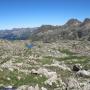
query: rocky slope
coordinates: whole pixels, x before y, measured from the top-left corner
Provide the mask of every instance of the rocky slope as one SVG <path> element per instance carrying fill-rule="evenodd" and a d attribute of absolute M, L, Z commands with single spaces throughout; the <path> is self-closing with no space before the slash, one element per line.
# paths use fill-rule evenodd
<path fill-rule="evenodd" d="M 11 90 L 12 90 L 12 87 L 15 90 L 90 90 L 90 42 L 86 41 L 64 40 L 61 40 L 56 42 L 48 43 L 44 43 L 41 41 L 39 41 L 31 43 L 31 42 L 27 40 L 22 41 L 14 41 L 0 40 L 0 88 L 1 90 L 5 90 L 4 88 Z M 28 49 L 27 44 L 33 44 L 33 47 L 29 48 Z"/>
<path fill-rule="evenodd" d="M 80 20 L 75 19 L 71 19 L 65 24 L 61 26 L 53 26 L 47 25 L 41 26 L 37 31 L 36 29 L 36 33 L 35 31 L 32 37 L 33 40 L 43 40 L 45 42 L 53 41 L 65 39 L 70 40 L 90 40 L 90 19 L 86 18 L 83 22 L 78 21 Z"/>

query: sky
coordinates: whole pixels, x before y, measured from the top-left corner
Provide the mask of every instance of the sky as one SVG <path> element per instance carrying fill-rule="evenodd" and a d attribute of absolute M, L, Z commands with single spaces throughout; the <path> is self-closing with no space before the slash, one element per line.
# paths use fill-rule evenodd
<path fill-rule="evenodd" d="M 54 25 L 62 25 L 68 21 L 66 20 L 72 19 L 70 18 L 75 18 L 81 20 L 81 21 L 85 19 L 86 18 L 90 18 L 90 0 L 0 0 L 0 29 L 8 29 L 15 28 L 32 27 L 36 27 L 47 24 Z"/>

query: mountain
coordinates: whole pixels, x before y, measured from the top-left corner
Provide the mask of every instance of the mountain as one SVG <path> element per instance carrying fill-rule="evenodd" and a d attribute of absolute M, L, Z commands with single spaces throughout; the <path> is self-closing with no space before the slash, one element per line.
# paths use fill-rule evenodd
<path fill-rule="evenodd" d="M 13 40 L 18 40 L 16 39 L 20 40 L 24 40 L 30 38 L 30 37 L 32 33 L 32 31 L 36 30 L 38 28 L 15 28 L 11 30 L 0 30 L 0 39 L 4 39 Z"/>
<path fill-rule="evenodd" d="M 65 25 L 60 26 L 56 26 L 48 27 L 47 29 L 47 25 L 44 25 L 44 26 L 45 29 L 44 30 L 42 25 L 37 31 L 36 29 L 37 33 L 33 33 L 32 38 L 34 40 L 43 40 L 44 42 L 55 41 L 60 39 L 64 39 L 68 40 L 66 39 L 73 40 L 90 40 L 90 19 L 88 18 L 87 18 L 82 22 L 76 19 L 71 19 L 64 24 Z"/>
<path fill-rule="evenodd" d="M 81 24 L 81 21 L 80 21 L 76 19 L 71 19 L 64 25 L 71 26 L 77 26 Z"/>
<path fill-rule="evenodd" d="M 47 25 L 43 25 L 39 27 L 33 28 L 15 28 L 11 30 L 1 30 L 0 33 L 0 38 L 2 39 L 15 40 L 20 39 L 18 40 L 23 40 L 30 39 L 31 37 L 32 41 L 34 41 L 41 40 L 45 42 L 47 42 L 59 40 L 63 39 L 68 40 L 68 39 L 71 40 L 89 40 L 90 42 L 90 19 L 88 18 L 87 18 L 82 22 L 76 19 L 71 19 L 67 21 L 64 25 L 59 26 Z"/>

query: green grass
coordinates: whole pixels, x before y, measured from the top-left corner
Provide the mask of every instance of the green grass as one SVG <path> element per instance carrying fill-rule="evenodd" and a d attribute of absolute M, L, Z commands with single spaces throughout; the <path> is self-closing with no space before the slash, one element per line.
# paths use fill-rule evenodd
<path fill-rule="evenodd" d="M 61 61 L 66 60 L 78 59 L 79 60 L 84 59 L 88 59 L 88 57 L 86 56 L 71 56 L 73 55 L 61 58 L 56 58 L 56 59 Z"/>
<path fill-rule="evenodd" d="M 41 78 L 39 75 L 33 75 L 29 74 L 31 75 L 27 75 L 23 78 L 15 83 L 15 86 L 26 85 L 32 85 L 32 86 L 37 84 L 41 86 L 44 85 L 44 81 L 46 80 L 46 77 L 42 76 Z"/>
<path fill-rule="evenodd" d="M 71 50 L 65 49 L 60 49 L 59 47 L 58 51 L 61 51 L 59 52 L 64 53 L 68 55 L 75 55 L 76 53 L 69 51 Z"/>
<path fill-rule="evenodd" d="M 42 65 L 46 64 L 50 64 L 54 61 L 53 60 L 52 58 L 54 57 L 48 56 L 47 57 L 43 57 L 43 59 L 39 61 L 43 64 Z"/>
<path fill-rule="evenodd" d="M 37 75 L 32 74 L 34 75 L 30 74 L 26 75 L 26 74 L 19 72 L 16 70 L 13 71 L 15 72 L 12 72 L 6 69 L 5 68 L 3 72 L 0 71 L 0 84 L 8 85 L 12 85 L 16 87 L 23 85 L 34 85 L 38 84 L 40 86 L 44 85 L 44 80 L 45 82 L 47 78 L 45 76 L 39 77 L 41 76 Z M 21 78 L 19 81 L 17 77 L 18 76 L 22 77 Z M 11 78 L 9 79 L 11 80 L 7 80 L 7 77 Z"/>
<path fill-rule="evenodd" d="M 16 57 L 14 63 L 20 63 L 24 62 L 25 58 L 19 57 L 17 59 Z"/>
<path fill-rule="evenodd" d="M 77 56 L 76 54 L 74 55 L 69 55 L 66 57 L 58 58 L 50 56 L 44 57 L 41 61 L 43 65 L 45 64 L 49 64 L 53 63 L 53 59 L 60 61 L 65 61 L 65 63 L 70 65 L 71 64 L 77 64 L 77 63 L 82 65 L 83 66 L 87 68 L 90 68 L 89 64 L 90 60 L 90 57 L 88 56 Z"/>

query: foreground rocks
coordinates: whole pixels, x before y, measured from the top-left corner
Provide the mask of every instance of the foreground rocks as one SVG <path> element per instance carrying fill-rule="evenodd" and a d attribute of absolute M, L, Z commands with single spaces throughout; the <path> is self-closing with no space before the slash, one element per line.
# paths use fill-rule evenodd
<path fill-rule="evenodd" d="M 26 85 L 21 86 L 15 90 L 47 90 L 47 89 L 43 87 L 39 88 L 38 83 L 35 87 Z"/>
<path fill-rule="evenodd" d="M 71 77 L 68 79 L 67 88 L 67 90 L 80 90 L 80 86 L 79 83 L 75 78 Z"/>
<path fill-rule="evenodd" d="M 85 70 L 79 70 L 76 74 L 81 77 L 90 77 L 90 72 Z"/>
<path fill-rule="evenodd" d="M 45 81 L 45 85 L 46 84 L 52 85 L 52 83 L 56 83 L 57 79 L 58 81 L 57 77 L 57 73 L 55 72 L 48 71 L 48 70 L 44 68 L 41 68 L 37 70 L 37 71 L 33 69 L 31 72 L 33 74 L 37 74 L 46 76 L 46 77 L 49 79 Z"/>
<path fill-rule="evenodd" d="M 12 88 L 15 86 L 17 90 L 90 90 L 90 56 L 89 58 L 90 52 L 90 44 L 89 42 L 87 43 L 79 41 L 57 41 L 52 43 L 34 42 L 34 45 L 32 49 L 25 47 L 26 43 L 26 41 L 12 41 L 14 42 L 8 41 L 0 42 L 0 87 Z M 76 46 L 72 46 L 74 42 Z M 76 49 L 77 48 L 79 49 Z"/>

